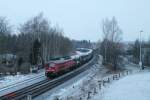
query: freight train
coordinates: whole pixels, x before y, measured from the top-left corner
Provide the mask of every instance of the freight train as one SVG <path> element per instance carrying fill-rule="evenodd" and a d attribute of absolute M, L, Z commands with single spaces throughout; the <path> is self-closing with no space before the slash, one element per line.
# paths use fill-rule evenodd
<path fill-rule="evenodd" d="M 61 75 L 65 73 L 73 70 L 81 66 L 91 60 L 93 56 L 93 53 L 91 49 L 87 49 L 81 48 L 79 49 L 77 49 L 76 54 L 69 57 L 64 57 L 58 60 L 50 61 L 49 62 L 45 64 L 45 75 L 50 78 L 53 78 Z"/>

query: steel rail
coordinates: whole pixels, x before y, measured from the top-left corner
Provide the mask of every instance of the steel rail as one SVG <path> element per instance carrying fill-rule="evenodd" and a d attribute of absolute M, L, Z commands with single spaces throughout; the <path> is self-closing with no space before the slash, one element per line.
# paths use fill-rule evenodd
<path fill-rule="evenodd" d="M 47 79 L 38 83 L 32 85 L 24 88 L 20 90 L 14 92 L 3 96 L 1 98 L 0 96 L 0 100 L 26 100 L 28 95 L 31 95 L 33 99 L 34 98 L 38 96 L 41 95 L 41 94 L 46 92 L 53 88 L 58 86 L 59 85 L 60 85 L 70 79 L 74 77 L 84 71 L 88 69 L 88 67 L 89 67 L 94 64 L 95 59 L 96 61 L 96 56 L 94 56 L 89 62 L 81 66 L 73 71 L 72 71 L 57 78 L 52 80 L 51 81 Z"/>

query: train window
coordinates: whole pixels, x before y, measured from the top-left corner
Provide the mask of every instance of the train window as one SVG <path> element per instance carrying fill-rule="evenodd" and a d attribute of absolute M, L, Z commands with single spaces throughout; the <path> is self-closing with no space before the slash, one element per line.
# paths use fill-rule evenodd
<path fill-rule="evenodd" d="M 54 67 L 56 65 L 53 63 L 49 63 L 49 67 Z"/>

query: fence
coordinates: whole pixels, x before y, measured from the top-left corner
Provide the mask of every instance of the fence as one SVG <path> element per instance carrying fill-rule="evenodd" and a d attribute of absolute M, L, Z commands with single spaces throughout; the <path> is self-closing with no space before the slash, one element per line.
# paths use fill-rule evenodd
<path fill-rule="evenodd" d="M 105 77 L 102 79 L 96 81 L 96 85 L 98 86 L 92 87 L 94 88 L 87 90 L 89 91 L 84 92 L 84 94 L 81 94 L 77 96 L 69 96 L 64 99 L 60 98 L 55 99 L 58 100 L 90 100 L 92 97 L 93 96 L 99 93 L 100 91 L 101 93 L 102 88 L 106 86 L 110 83 L 116 80 L 118 80 L 122 77 L 129 75 L 133 73 L 133 71 L 123 71 L 123 72 L 115 74 Z"/>

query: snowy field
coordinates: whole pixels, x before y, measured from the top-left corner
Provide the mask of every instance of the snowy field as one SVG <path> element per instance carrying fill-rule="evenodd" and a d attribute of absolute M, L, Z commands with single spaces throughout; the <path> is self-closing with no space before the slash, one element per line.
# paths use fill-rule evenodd
<path fill-rule="evenodd" d="M 102 95 L 100 94 L 96 96 L 93 100 L 150 100 L 150 94 L 149 96 L 150 90 L 150 74 L 147 70 L 146 72 L 141 72 L 131 75 L 125 77 L 117 81 L 116 81 L 109 86 L 107 87 L 106 88 L 103 92 L 104 94 Z"/>

